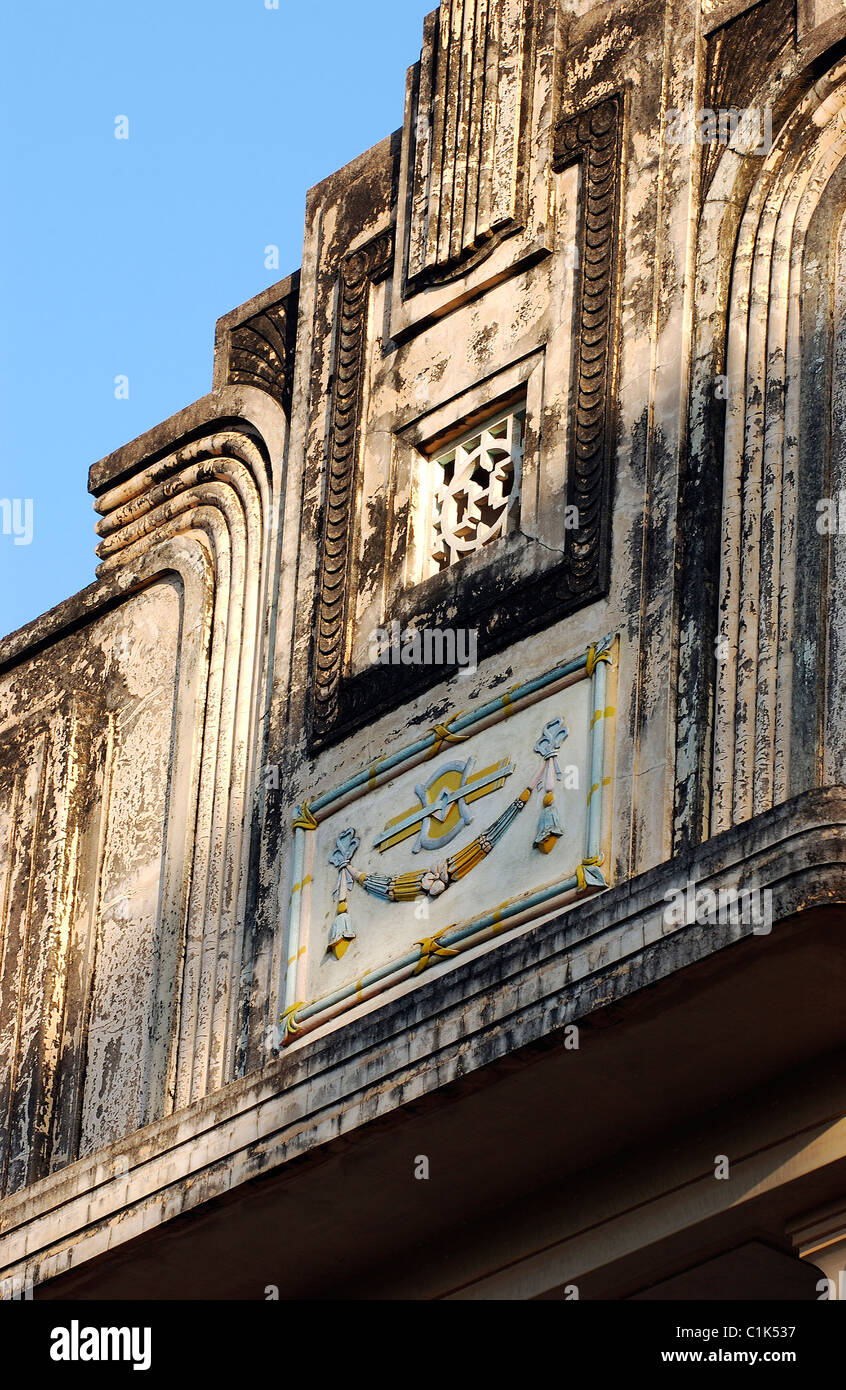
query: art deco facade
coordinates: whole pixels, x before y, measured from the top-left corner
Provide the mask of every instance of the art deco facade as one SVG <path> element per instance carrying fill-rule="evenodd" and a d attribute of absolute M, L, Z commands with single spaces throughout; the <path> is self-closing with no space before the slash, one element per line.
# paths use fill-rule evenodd
<path fill-rule="evenodd" d="M 211 394 L 91 468 L 101 559 L 95 584 L 0 644 L 0 1279 L 48 1297 L 283 1298 L 818 1298 L 846 1263 L 846 946 L 846 508 L 846 14 L 838 1 L 446 0 L 425 22 L 421 60 L 409 70 L 404 126 L 309 193 L 301 271 L 219 320 Z"/>

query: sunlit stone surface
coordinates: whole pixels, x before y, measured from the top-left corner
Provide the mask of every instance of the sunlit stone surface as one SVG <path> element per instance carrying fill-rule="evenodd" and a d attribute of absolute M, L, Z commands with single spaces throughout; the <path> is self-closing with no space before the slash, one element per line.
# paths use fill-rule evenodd
<path fill-rule="evenodd" d="M 846 10 L 828 0 L 628 4 L 621 0 L 446 0 L 425 22 L 421 58 L 409 71 L 404 126 L 308 194 L 302 270 L 218 321 L 211 394 L 91 468 L 101 558 L 96 584 L 0 644 L 0 1290 L 33 1285 L 39 1297 L 292 1298 L 818 1298 L 821 1278 L 837 1297 L 846 1199 L 843 906 L 846 901 L 846 62 Z M 483 431 L 504 419 L 506 442 L 495 457 Z M 459 452 L 480 442 L 461 479 Z"/>

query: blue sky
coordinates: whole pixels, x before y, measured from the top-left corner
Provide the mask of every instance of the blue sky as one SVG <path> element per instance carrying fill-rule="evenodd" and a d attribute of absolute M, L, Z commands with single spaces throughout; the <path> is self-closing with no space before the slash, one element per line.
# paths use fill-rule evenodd
<path fill-rule="evenodd" d="M 41 0 L 5 6 L 0 32 L 5 60 L 0 95 L 0 158 L 5 204 L 0 237 L 0 499 L 21 499 L 16 517 L 0 505 L 0 635 L 13 630 L 91 582 L 94 576 L 95 518 L 85 484 L 90 464 L 210 390 L 214 320 L 300 265 L 305 190 L 402 124 L 405 70 L 419 55 L 423 19 L 435 0 L 322 0 L 321 4 L 266 0 L 86 0 L 80 5 Z M 279 271 L 265 269 L 265 246 L 279 246 Z M 129 399 L 114 399 L 117 375 L 129 377 Z M 129 118 L 129 139 L 114 138 L 118 116 Z M 32 499 L 32 543 L 27 540 L 27 499 Z"/>

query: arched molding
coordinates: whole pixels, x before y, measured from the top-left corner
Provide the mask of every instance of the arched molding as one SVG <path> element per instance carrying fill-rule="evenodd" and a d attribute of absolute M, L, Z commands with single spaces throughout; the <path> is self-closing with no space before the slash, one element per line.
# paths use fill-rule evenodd
<path fill-rule="evenodd" d="M 202 546 L 211 567 L 213 600 L 204 617 L 209 654 L 206 685 L 194 712 L 193 735 L 198 773 L 191 845 L 183 863 L 187 877 L 182 934 L 180 997 L 164 1109 L 179 1108 L 220 1087 L 234 1075 L 244 1001 L 240 993 L 244 963 L 251 948 L 245 934 L 248 889 L 247 878 L 260 772 L 260 735 L 264 722 L 267 653 L 263 643 L 270 592 L 273 493 L 265 452 L 255 438 L 226 427 L 175 448 L 98 495 L 99 575 L 103 580 L 127 566 L 153 564 L 156 556 L 176 545 Z"/>
<path fill-rule="evenodd" d="M 682 486 L 687 517 L 686 564 L 681 586 L 676 845 L 716 833 L 765 810 L 801 789 L 791 775 L 791 748 L 796 740 L 794 673 L 795 616 L 801 561 L 797 519 L 803 382 L 803 281 L 808 230 L 846 155 L 846 62 L 841 60 L 808 87 L 786 115 L 769 152 L 764 157 L 724 151 L 700 217 L 689 426 L 689 462 Z M 762 106 L 796 88 L 796 73 L 780 73 L 755 100 Z"/>

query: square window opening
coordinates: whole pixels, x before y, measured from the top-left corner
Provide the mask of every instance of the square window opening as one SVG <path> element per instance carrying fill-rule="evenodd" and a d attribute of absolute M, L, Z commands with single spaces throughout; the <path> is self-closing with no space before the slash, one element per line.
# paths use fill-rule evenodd
<path fill-rule="evenodd" d="M 423 578 L 445 570 L 462 559 L 501 540 L 519 524 L 526 411 L 525 398 L 476 425 L 446 447 L 422 457 L 426 481 L 422 491 L 425 544 Z"/>

